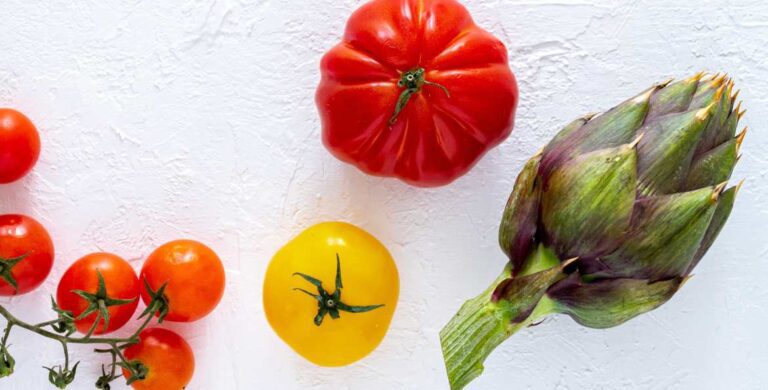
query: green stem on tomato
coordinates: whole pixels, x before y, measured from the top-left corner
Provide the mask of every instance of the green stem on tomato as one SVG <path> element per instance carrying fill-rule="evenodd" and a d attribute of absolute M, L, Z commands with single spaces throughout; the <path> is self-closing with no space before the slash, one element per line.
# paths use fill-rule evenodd
<path fill-rule="evenodd" d="M 404 89 L 401 93 L 396 104 L 393 115 L 389 119 L 388 124 L 391 126 L 395 124 L 400 113 L 405 107 L 413 95 L 421 91 L 424 85 L 433 86 L 442 89 L 445 94 L 449 97 L 451 96 L 449 90 L 444 86 L 440 84 L 432 82 L 426 80 L 425 75 L 426 72 L 424 68 L 416 68 L 402 73 L 400 79 L 397 84 L 397 86 Z"/>

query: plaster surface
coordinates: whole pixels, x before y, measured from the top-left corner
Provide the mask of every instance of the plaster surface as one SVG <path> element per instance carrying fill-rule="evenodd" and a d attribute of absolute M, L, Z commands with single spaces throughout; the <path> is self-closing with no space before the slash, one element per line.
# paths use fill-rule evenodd
<path fill-rule="evenodd" d="M 484 374 L 470 389 L 611 389 L 768 389 L 768 291 L 764 280 L 768 272 L 768 130 L 768 3 L 755 0 L 632 1 L 628 0 L 465 0 L 478 23 L 505 41 L 520 84 L 521 98 L 515 133 L 487 156 L 469 174 L 446 188 L 423 190 L 392 180 L 369 177 L 334 159 L 321 145 L 318 119 L 313 99 L 321 55 L 338 41 L 347 18 L 361 0 L 301 0 L 57 1 L 2 0 L 0 10 L 0 106 L 15 107 L 30 116 L 42 132 L 44 150 L 35 172 L 16 184 L 0 187 L 0 213 L 21 212 L 36 217 L 48 227 L 57 247 L 56 265 L 46 283 L 36 292 L 0 302 L 28 320 L 48 320 L 49 297 L 63 271 L 78 258 L 93 251 L 110 251 L 129 259 L 137 267 L 156 246 L 176 238 L 199 239 L 214 248 L 225 261 L 229 287 L 219 309 L 198 324 L 168 326 L 184 335 L 194 347 L 198 367 L 190 389 L 434 389 L 447 388 L 437 334 L 463 301 L 484 289 L 503 267 L 505 258 L 496 243 L 497 227 L 506 200 L 521 164 L 566 124 L 583 113 L 602 111 L 668 77 L 686 77 L 700 70 L 727 71 L 735 78 L 748 112 L 742 123 L 751 126 L 734 179 L 747 179 L 729 223 L 686 287 L 662 308 L 611 330 L 589 330 L 558 316 L 533 329 L 522 331 L 491 355 Z M 401 278 L 401 300 L 389 333 L 378 350 L 360 363 L 339 370 L 315 367 L 292 352 L 268 327 L 261 305 L 262 276 L 273 253 L 304 228 L 324 220 L 346 220 L 367 229 L 387 245 L 398 262 Z M 0 381 L 2 389 L 44 389 L 48 383 L 42 365 L 59 364 L 60 347 L 26 333 L 14 331 L 13 347 L 18 363 L 14 377 Z M 90 389 L 103 361 L 89 359 L 82 364 L 73 389 Z M 75 349 L 77 359 L 91 356 L 87 348 Z"/>

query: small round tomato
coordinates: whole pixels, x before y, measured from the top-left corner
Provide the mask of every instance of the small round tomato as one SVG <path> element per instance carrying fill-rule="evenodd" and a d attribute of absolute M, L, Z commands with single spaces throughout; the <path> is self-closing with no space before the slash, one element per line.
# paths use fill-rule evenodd
<path fill-rule="evenodd" d="M 54 259 L 54 247 L 48 232 L 40 223 L 30 217 L 22 215 L 1 215 L 0 220 L 0 295 L 7 296 L 26 293 L 36 288 L 43 282 L 50 272 Z"/>
<path fill-rule="evenodd" d="M 225 287 L 225 272 L 222 262 L 213 250 L 201 243 L 190 240 L 178 240 L 163 245 L 154 251 L 145 262 L 142 268 L 140 276 L 141 280 L 147 282 L 152 290 L 156 291 L 165 285 L 164 293 L 169 303 L 169 310 L 165 319 L 169 321 L 184 322 L 190 322 L 195 321 L 207 315 L 217 306 L 223 295 Z M 141 295 L 146 305 L 150 303 L 151 298 L 146 288 L 142 288 Z"/>
<path fill-rule="evenodd" d="M 356 226 L 339 222 L 329 222 L 313 226 L 303 232 L 278 251 L 268 266 L 263 287 L 263 304 L 268 321 L 279 337 L 304 358 L 320 366 L 344 366 L 360 360 L 374 350 L 384 338 L 396 307 L 399 294 L 399 277 L 395 263 L 387 249 L 374 237 Z"/>
<path fill-rule="evenodd" d="M 0 184 L 5 184 L 13 182 L 23 177 L 31 170 L 38 160 L 41 147 L 39 133 L 31 121 L 25 116 L 19 112 L 8 108 L 0 108 Z"/>
<path fill-rule="evenodd" d="M 91 312 L 83 318 L 76 320 L 75 324 L 79 332 L 88 333 L 93 326 L 98 315 L 98 323 L 95 327 L 94 334 L 106 334 L 121 328 L 131 319 L 138 305 L 139 287 L 139 281 L 133 268 L 127 261 L 115 255 L 107 253 L 92 253 L 78 260 L 69 267 L 60 280 L 57 290 L 57 303 L 61 309 L 71 311 L 76 319 L 87 311 Z M 104 306 L 109 318 L 105 327 Z"/>
<path fill-rule="evenodd" d="M 188 343 L 180 336 L 173 332 L 162 328 L 149 328 L 142 331 L 139 336 L 140 342 L 129 347 L 123 352 L 128 362 L 139 362 L 145 370 L 145 375 L 131 384 L 134 389 L 141 390 L 180 390 L 185 388 L 192 379 L 195 364 L 192 350 Z M 127 380 L 131 376 L 129 370 L 123 369 L 123 375 Z"/>

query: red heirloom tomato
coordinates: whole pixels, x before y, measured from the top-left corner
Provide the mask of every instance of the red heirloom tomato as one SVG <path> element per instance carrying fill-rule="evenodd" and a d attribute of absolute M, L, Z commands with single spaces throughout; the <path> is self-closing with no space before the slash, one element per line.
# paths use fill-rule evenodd
<path fill-rule="evenodd" d="M 20 215 L 1 215 L 0 220 L 0 295 L 8 296 L 27 293 L 40 285 L 48 275 L 52 267 L 54 258 L 54 249 L 52 241 L 45 228 L 38 222 L 31 217 Z"/>
<path fill-rule="evenodd" d="M 322 78 L 316 94 L 316 101 L 322 120 L 324 144 L 336 157 L 372 175 L 397 177 L 413 185 L 427 187 L 448 184 L 468 171 L 487 151 L 507 138 L 512 129 L 518 98 L 516 81 L 508 65 L 507 49 L 499 40 L 475 24 L 467 10 L 455 0 L 373 0 L 363 5 L 349 19 L 342 42 L 327 53 L 321 63 Z"/>
<path fill-rule="evenodd" d="M 139 287 L 139 282 L 135 272 L 129 263 L 115 255 L 107 253 L 93 253 L 78 260 L 69 267 L 62 277 L 57 289 L 57 303 L 61 309 L 71 311 L 76 319 L 75 324 L 78 331 L 86 334 L 93 327 L 97 317 L 99 318 L 93 334 L 105 334 L 119 329 L 128 322 L 133 315 L 138 305 Z M 109 319 L 106 328 L 102 306 L 106 308 Z M 91 312 L 83 318 L 78 319 L 85 311 Z"/>
<path fill-rule="evenodd" d="M 11 183 L 25 176 L 33 167 L 37 161 L 40 153 L 40 138 L 37 130 L 33 124 L 27 117 L 15 110 L 6 108 L 0 108 L 0 184 Z"/>
<path fill-rule="evenodd" d="M 133 388 L 139 390 L 180 390 L 185 388 L 192 379 L 195 364 L 193 353 L 189 345 L 182 337 L 171 331 L 160 328 L 150 328 L 142 331 L 139 336 L 139 343 L 128 347 L 124 353 L 127 360 L 133 364 L 140 363 L 144 370 L 144 377 L 130 383 Z M 130 380 L 130 372 L 123 368 L 123 375 Z"/>
<path fill-rule="evenodd" d="M 168 299 L 169 311 L 165 319 L 169 321 L 184 322 L 190 322 L 200 319 L 208 314 L 216 307 L 223 295 L 225 284 L 225 273 L 223 265 L 219 258 L 213 250 L 201 243 L 189 240 L 179 240 L 165 244 L 154 251 L 145 262 L 142 268 L 140 277 L 155 293 L 165 284 L 164 295 Z M 146 288 L 142 288 L 141 294 L 145 304 L 149 304 L 151 298 Z"/>

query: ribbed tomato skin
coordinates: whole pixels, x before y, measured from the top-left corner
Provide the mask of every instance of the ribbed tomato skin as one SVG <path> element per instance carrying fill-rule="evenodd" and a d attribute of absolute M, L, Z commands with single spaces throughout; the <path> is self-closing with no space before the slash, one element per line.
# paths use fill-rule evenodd
<path fill-rule="evenodd" d="M 322 123 L 323 142 L 330 152 L 341 160 L 353 164 L 366 173 L 378 176 L 395 177 L 413 185 L 427 187 L 446 185 L 469 171 L 486 152 L 507 138 L 512 130 L 519 95 L 516 80 L 508 64 L 507 49 L 501 41 L 475 24 L 467 10 L 455 0 L 373 0 L 360 7 L 349 19 L 342 42 L 330 50 L 321 61 L 322 78 L 316 94 L 316 100 Z M 412 97 L 393 124 L 388 123 L 403 89 L 397 85 L 403 73 L 417 68 L 424 68 L 427 81 L 442 85 L 450 92 L 450 96 L 437 86 L 427 85 Z"/>

